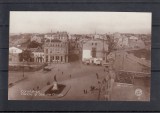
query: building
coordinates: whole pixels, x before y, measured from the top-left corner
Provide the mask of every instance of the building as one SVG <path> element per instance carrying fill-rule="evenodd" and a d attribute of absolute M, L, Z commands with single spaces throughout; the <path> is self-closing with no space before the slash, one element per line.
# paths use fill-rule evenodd
<path fill-rule="evenodd" d="M 114 67 L 116 70 L 133 71 L 138 72 L 149 72 L 151 67 L 151 62 L 148 60 L 147 60 L 140 58 L 137 57 L 132 54 L 129 54 L 126 52 L 119 51 L 121 52 L 116 51 L 118 52 L 114 52 L 115 56 Z"/>
<path fill-rule="evenodd" d="M 19 54 L 22 53 L 22 50 L 16 47 L 10 47 L 9 50 L 9 65 L 15 63 L 19 63 L 20 62 L 19 59 Z"/>
<path fill-rule="evenodd" d="M 54 33 L 50 32 L 52 33 L 48 33 L 43 37 L 50 40 L 55 39 L 55 40 L 68 41 L 69 37 L 69 34 L 66 32 L 58 32 Z"/>
<path fill-rule="evenodd" d="M 31 42 L 34 41 L 39 42 L 37 43 L 42 43 L 43 36 L 41 35 L 35 35 L 31 37 Z"/>
<path fill-rule="evenodd" d="M 136 49 L 144 49 L 145 48 L 145 44 L 144 41 L 143 41 L 137 37 L 133 36 L 131 36 L 128 41 L 129 45 L 129 48 Z"/>
<path fill-rule="evenodd" d="M 68 62 L 68 34 L 63 32 L 62 31 L 62 35 L 61 32 L 56 32 L 58 33 L 51 35 L 53 34 L 49 34 L 48 38 L 46 34 L 47 39 L 45 40 L 44 47 L 44 61 L 47 62 L 59 63 L 63 63 Z"/>
<path fill-rule="evenodd" d="M 29 36 L 21 35 L 20 34 L 20 38 L 15 40 L 14 40 L 13 44 L 14 46 L 19 45 L 20 45 L 29 41 L 30 39 L 30 37 Z"/>
<path fill-rule="evenodd" d="M 34 61 L 34 62 L 38 62 L 41 63 L 45 62 L 44 58 L 45 60 L 44 55 L 45 57 L 44 52 L 44 50 L 42 48 L 38 47 L 39 48 L 30 48 L 29 50 L 33 53 Z"/>
<path fill-rule="evenodd" d="M 85 62 L 85 60 L 90 60 L 92 63 L 94 59 L 95 58 L 106 61 L 107 58 L 106 58 L 108 50 L 108 45 L 105 41 L 98 39 L 92 39 L 94 40 L 90 40 L 88 41 L 83 43 L 82 56 L 82 61 Z"/>
<path fill-rule="evenodd" d="M 127 36 L 119 34 L 120 33 L 115 33 L 114 36 L 114 40 L 116 44 L 116 49 L 121 49 L 124 48 L 122 49 L 127 48 L 129 47 L 129 41 L 128 43 L 129 40 Z"/>

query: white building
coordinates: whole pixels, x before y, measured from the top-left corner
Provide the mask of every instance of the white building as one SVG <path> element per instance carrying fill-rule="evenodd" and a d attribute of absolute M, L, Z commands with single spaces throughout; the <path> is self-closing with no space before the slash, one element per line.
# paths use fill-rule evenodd
<path fill-rule="evenodd" d="M 18 48 L 14 47 L 10 47 L 9 49 L 9 53 L 12 53 L 17 54 L 22 53 L 22 50 Z"/>
<path fill-rule="evenodd" d="M 22 53 L 22 50 L 18 48 L 14 47 L 10 47 L 9 50 L 9 65 L 13 65 L 12 64 L 20 62 L 19 59 L 19 54 Z"/>
<path fill-rule="evenodd" d="M 68 40 L 69 38 L 69 34 L 66 32 L 58 32 L 54 33 L 48 33 L 43 37 L 50 40 L 59 40 L 63 41 L 63 42 Z"/>
<path fill-rule="evenodd" d="M 40 63 L 44 62 L 44 55 L 45 57 L 44 53 L 43 48 L 42 50 L 39 46 L 38 48 L 34 48 L 30 49 L 33 54 L 34 60 L 34 62 L 42 62 Z"/>
<path fill-rule="evenodd" d="M 87 60 L 91 60 L 89 61 L 94 62 L 95 57 L 96 58 L 99 59 L 106 60 L 106 55 L 108 51 L 108 44 L 104 41 L 97 39 L 92 39 L 94 40 L 90 40 L 88 41 L 83 43 L 82 56 L 82 61 L 85 62 Z"/>

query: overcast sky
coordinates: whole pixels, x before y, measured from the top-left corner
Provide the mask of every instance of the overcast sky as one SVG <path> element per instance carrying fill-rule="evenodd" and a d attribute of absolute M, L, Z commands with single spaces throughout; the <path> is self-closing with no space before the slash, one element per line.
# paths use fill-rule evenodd
<path fill-rule="evenodd" d="M 106 33 L 111 32 L 111 33 L 115 32 L 126 33 L 151 33 L 151 17 L 151 13 L 121 12 L 70 12 L 50 11 L 46 12 L 26 11 L 11 11 L 10 14 L 10 33 L 42 33 L 51 32 L 52 29 L 52 32 L 62 31 L 66 31 L 70 33 L 76 34 L 80 33 L 84 34 L 95 33 Z"/>

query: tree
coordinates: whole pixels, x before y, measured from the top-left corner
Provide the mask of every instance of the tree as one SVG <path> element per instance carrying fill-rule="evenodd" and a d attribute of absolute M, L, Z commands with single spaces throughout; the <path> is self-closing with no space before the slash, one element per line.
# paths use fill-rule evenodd
<path fill-rule="evenodd" d="M 116 46 L 116 42 L 114 41 L 114 37 L 111 35 L 107 35 L 108 48 L 108 54 L 113 51 L 114 51 Z"/>
<path fill-rule="evenodd" d="M 33 55 L 31 51 L 27 50 L 24 50 L 23 52 L 19 54 L 19 60 L 22 61 L 23 61 L 23 60 L 28 62 L 31 61 L 32 61 L 33 57 L 32 59 L 32 55 Z"/>
<path fill-rule="evenodd" d="M 29 43 L 27 47 L 29 48 L 33 48 L 42 47 L 42 44 L 35 41 L 33 41 Z"/>

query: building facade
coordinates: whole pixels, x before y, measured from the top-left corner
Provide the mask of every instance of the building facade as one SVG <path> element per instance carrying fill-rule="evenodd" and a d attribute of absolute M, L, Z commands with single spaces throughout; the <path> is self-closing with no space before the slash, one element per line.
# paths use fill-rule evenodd
<path fill-rule="evenodd" d="M 105 62 L 107 58 L 106 58 L 108 50 L 108 45 L 105 41 L 97 39 L 92 39 L 94 40 L 90 40 L 86 42 L 83 44 L 82 55 L 82 61 L 93 59 L 95 58 L 104 60 Z"/>
<path fill-rule="evenodd" d="M 44 50 L 42 48 L 38 47 L 36 48 L 32 48 L 28 49 L 33 53 L 34 62 L 38 62 L 41 63 L 45 62 L 44 57 Z"/>
<path fill-rule="evenodd" d="M 39 35 L 35 35 L 31 37 L 31 42 L 34 41 L 39 42 L 37 43 L 42 43 L 43 36 Z"/>
<path fill-rule="evenodd" d="M 9 65 L 11 65 L 15 63 L 19 63 L 20 62 L 19 59 L 19 54 L 22 53 L 22 50 L 18 48 L 14 47 L 10 47 L 9 50 Z"/>
<path fill-rule="evenodd" d="M 150 71 L 151 66 L 151 62 L 147 60 L 143 59 L 137 57 L 132 54 L 128 54 L 127 52 L 115 52 L 115 57 L 114 68 L 117 70 L 131 71 L 140 72 L 146 72 Z"/>
<path fill-rule="evenodd" d="M 58 63 L 64 63 L 68 62 L 68 36 L 67 32 L 65 35 L 63 31 L 63 34 L 59 33 L 53 34 L 54 35 L 50 34 L 49 36 L 46 35 L 45 37 L 49 37 L 51 38 L 47 38 L 45 41 L 44 46 L 44 60 L 45 62 Z"/>

